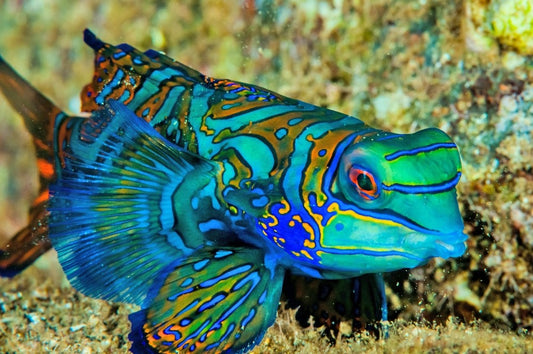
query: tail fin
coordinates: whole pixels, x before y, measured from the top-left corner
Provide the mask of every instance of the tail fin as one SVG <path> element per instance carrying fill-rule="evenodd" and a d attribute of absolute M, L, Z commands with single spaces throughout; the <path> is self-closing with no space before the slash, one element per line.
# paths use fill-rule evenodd
<path fill-rule="evenodd" d="M 15 234 L 9 242 L 0 249 L 0 276 L 11 277 L 24 269 L 50 248 L 51 244 L 48 238 L 48 214 L 46 207 L 48 200 L 48 186 L 55 177 L 53 144 L 54 126 L 65 114 L 19 75 L 0 57 L 0 89 L 11 105 L 23 118 L 26 127 L 33 137 L 33 142 L 35 147 L 39 172 L 40 187 L 38 196 L 34 201 L 29 211 L 29 221 L 28 225 Z"/>

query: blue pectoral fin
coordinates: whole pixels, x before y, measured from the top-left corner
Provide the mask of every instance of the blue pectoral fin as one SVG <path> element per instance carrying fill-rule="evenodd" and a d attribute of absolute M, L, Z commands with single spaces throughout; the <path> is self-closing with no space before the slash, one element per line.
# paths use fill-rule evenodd
<path fill-rule="evenodd" d="M 92 117 L 85 119 L 79 118 L 68 127 L 72 134 L 62 156 L 57 181 L 50 187 L 50 238 L 65 272 L 74 287 L 90 296 L 142 305 L 154 280 L 162 270 L 177 259 L 184 258 L 203 245 L 204 239 L 188 240 L 174 229 L 179 217 L 173 212 L 177 200 L 183 201 L 183 190 L 201 188 L 212 180 L 217 172 L 218 166 L 170 143 L 162 137 L 148 124 L 119 102 L 110 100 L 101 110 L 93 112 Z"/>
<path fill-rule="evenodd" d="M 133 327 L 129 338 L 133 342 L 131 350 L 135 353 L 158 352 L 245 352 L 260 342 L 267 328 L 271 326 L 275 320 L 285 269 L 268 264 L 262 251 L 257 249 L 241 248 L 206 249 L 195 254 L 171 269 L 159 288 L 147 308 L 129 316 Z"/>

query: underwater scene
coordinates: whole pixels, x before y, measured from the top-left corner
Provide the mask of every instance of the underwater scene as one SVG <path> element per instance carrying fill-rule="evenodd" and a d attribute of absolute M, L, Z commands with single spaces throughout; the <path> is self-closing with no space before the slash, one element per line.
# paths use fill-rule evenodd
<path fill-rule="evenodd" d="M 533 352 L 533 0 L 330 0 L 80 1 L 0 0 L 0 352 L 116 353 L 215 352 L 286 353 Z"/>

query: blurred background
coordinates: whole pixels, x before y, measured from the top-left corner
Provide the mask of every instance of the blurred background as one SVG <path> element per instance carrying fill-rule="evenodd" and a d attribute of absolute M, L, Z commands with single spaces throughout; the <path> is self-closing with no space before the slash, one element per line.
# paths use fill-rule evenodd
<path fill-rule="evenodd" d="M 446 261 L 436 260 L 424 267 L 391 273 L 387 277 L 391 318 L 445 322 L 453 315 L 460 322 L 479 320 L 494 328 L 522 334 L 532 330 L 533 322 L 533 133 L 533 1 L 529 0 L 386 0 L 321 1 L 269 0 L 143 1 L 73 1 L 0 0 L 0 53 L 16 70 L 60 107 L 71 113 L 78 113 L 80 89 L 92 78 L 93 52 L 82 41 L 82 29 L 89 28 L 105 41 L 115 44 L 125 42 L 140 49 L 156 49 L 208 75 L 258 84 L 288 96 L 356 116 L 372 126 L 401 133 L 407 133 L 429 127 L 437 127 L 448 133 L 460 147 L 463 161 L 463 177 L 458 189 L 460 204 L 469 236 L 467 253 L 459 259 Z M 31 143 L 20 119 L 0 96 L 0 241 L 5 241 L 26 223 L 27 209 L 37 190 L 37 176 Z M 38 265 L 61 284 L 61 273 L 52 252 Z M 2 280 L 0 290 L 8 284 Z"/>

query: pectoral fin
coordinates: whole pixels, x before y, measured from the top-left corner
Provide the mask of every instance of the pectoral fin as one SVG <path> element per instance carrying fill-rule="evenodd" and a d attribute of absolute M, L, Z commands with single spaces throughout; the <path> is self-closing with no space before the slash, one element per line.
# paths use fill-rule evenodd
<path fill-rule="evenodd" d="M 267 328 L 273 324 L 277 311 L 284 273 L 282 268 L 270 266 L 261 250 L 248 248 L 225 248 L 221 249 L 208 249 L 190 257 L 170 271 L 147 308 L 129 316 L 133 327 L 129 338 L 133 342 L 131 350 L 135 353 L 150 351 L 159 352 L 241 352 L 251 348 L 261 340 Z"/>
<path fill-rule="evenodd" d="M 72 136 L 68 141 L 63 158 L 63 166 L 58 171 L 57 181 L 51 185 L 50 214 L 50 238 L 58 254 L 60 262 L 72 285 L 87 295 L 108 300 L 128 302 L 142 305 L 154 280 L 166 267 L 177 259 L 184 259 L 205 243 L 202 237 L 182 234 L 176 227 L 182 215 L 176 215 L 175 210 L 177 204 L 185 202 L 183 196 L 200 189 L 211 181 L 217 173 L 217 165 L 168 142 L 149 125 L 121 103 L 111 100 L 100 110 L 94 112 L 90 118 L 73 120 L 69 126 Z"/>

